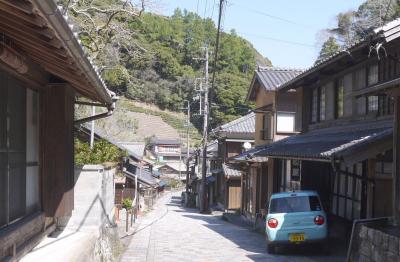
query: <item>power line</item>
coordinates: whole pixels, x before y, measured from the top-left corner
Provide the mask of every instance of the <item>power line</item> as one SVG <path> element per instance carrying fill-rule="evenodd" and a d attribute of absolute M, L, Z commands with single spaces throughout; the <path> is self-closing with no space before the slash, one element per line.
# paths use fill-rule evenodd
<path fill-rule="evenodd" d="M 216 0 L 213 1 L 211 16 L 211 19 L 213 19 L 214 11 L 216 3 Z"/>
<path fill-rule="evenodd" d="M 208 0 L 205 0 L 205 5 L 203 18 L 206 19 L 206 16 L 208 4 Z"/>
<path fill-rule="evenodd" d="M 311 48 L 315 49 L 317 47 L 314 45 L 303 43 L 287 40 L 276 38 L 260 35 L 255 34 L 251 34 L 242 32 L 236 32 L 239 34 L 244 35 L 261 38 L 264 39 L 273 41 L 278 42 L 294 45 L 299 46 Z"/>
<path fill-rule="evenodd" d="M 289 20 L 289 19 L 278 16 L 261 11 L 247 8 L 248 7 L 243 5 L 237 4 L 236 3 L 231 5 L 236 5 L 242 8 L 247 10 L 247 11 L 251 12 L 267 17 L 294 25 L 303 27 L 311 29 L 316 29 L 317 27 L 315 26 L 299 23 L 297 21 Z"/>

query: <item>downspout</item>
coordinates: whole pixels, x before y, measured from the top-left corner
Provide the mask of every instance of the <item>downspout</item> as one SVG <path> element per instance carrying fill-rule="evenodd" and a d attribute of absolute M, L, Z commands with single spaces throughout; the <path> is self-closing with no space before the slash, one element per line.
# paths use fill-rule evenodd
<path fill-rule="evenodd" d="M 118 99 L 119 99 L 114 93 L 110 91 L 110 92 L 112 95 L 112 100 L 113 102 L 109 105 L 102 105 L 102 106 L 107 108 L 108 111 L 107 112 L 92 116 L 77 120 L 73 121 L 75 125 L 79 125 L 84 123 L 108 117 L 112 115 L 115 109 L 115 104 Z M 77 102 L 77 104 L 88 104 L 90 103 L 82 102 Z"/>

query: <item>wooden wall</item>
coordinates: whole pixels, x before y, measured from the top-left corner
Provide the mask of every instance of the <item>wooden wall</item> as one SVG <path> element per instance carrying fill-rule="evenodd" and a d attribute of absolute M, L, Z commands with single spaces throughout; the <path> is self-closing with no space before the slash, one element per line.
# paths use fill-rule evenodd
<path fill-rule="evenodd" d="M 238 180 L 230 180 L 227 182 L 228 186 L 228 209 L 240 209 L 241 207 L 241 180 L 237 179 Z"/>
<path fill-rule="evenodd" d="M 70 215 L 73 208 L 73 202 L 74 172 L 73 168 L 74 164 L 73 153 L 74 155 L 73 138 L 74 104 L 74 93 L 71 87 L 66 84 L 50 84 L 40 92 L 41 108 L 41 143 L 42 147 L 41 151 L 42 197 L 42 207 L 47 217 L 61 217 Z"/>

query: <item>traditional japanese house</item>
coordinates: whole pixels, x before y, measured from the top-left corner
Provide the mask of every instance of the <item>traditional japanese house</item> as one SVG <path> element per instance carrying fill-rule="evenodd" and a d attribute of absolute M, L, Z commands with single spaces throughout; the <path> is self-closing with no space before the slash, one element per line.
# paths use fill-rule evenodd
<path fill-rule="evenodd" d="M 218 142 L 218 157 L 212 159 L 210 164 L 213 168 L 211 171 L 216 178 L 215 187 L 214 198 L 219 205 L 225 210 L 232 209 L 241 209 L 241 203 L 242 190 L 241 185 L 241 171 L 229 163 L 228 159 L 241 153 L 244 151 L 246 146 L 251 147 L 254 142 L 256 113 L 251 113 L 216 128 L 211 132 L 215 135 Z"/>
<path fill-rule="evenodd" d="M 153 138 L 150 142 L 150 151 L 157 161 L 160 162 L 181 161 L 182 157 L 181 152 L 181 142 L 177 139 L 163 139 Z"/>
<path fill-rule="evenodd" d="M 317 190 L 322 198 L 325 208 L 336 221 L 350 222 L 355 219 L 388 216 L 393 214 L 393 174 L 398 174 L 393 165 L 393 122 L 394 104 L 393 93 L 384 90 L 398 90 L 400 70 L 399 62 L 400 50 L 400 20 L 396 20 L 371 32 L 367 38 L 317 64 L 281 86 L 278 95 L 295 90 L 301 94 L 302 118 L 301 133 L 268 145 L 253 153 L 251 157 L 263 156 L 274 159 L 274 171 L 275 181 L 273 185 L 274 192 L 296 189 L 306 189 Z"/>
<path fill-rule="evenodd" d="M 264 209 L 268 199 L 273 191 L 273 176 L 274 164 L 272 160 L 264 156 L 250 157 L 262 147 L 286 137 L 298 133 L 301 129 L 301 106 L 300 102 L 302 97 L 301 92 L 293 91 L 286 93 L 278 94 L 277 89 L 283 84 L 300 74 L 302 70 L 294 69 L 267 67 L 259 67 L 254 74 L 247 96 L 247 100 L 256 104 L 255 115 L 255 148 L 232 158 L 232 162 L 239 163 L 242 174 L 242 214 L 252 220 Z"/>
<path fill-rule="evenodd" d="M 54 1 L 24 0 L 14 0 L 0 2 L 0 77 L 2 85 L 0 87 L 0 260 L 6 259 L 17 260 L 34 246 L 45 235 L 54 230 L 60 220 L 68 219 L 74 207 L 74 160 L 73 128 L 75 124 L 111 115 L 114 105 L 112 96 L 72 32 L 68 23 Z M 80 103 L 80 97 L 85 97 L 95 102 L 81 102 L 106 108 L 106 112 L 89 118 L 74 120 L 74 103 Z"/>
<path fill-rule="evenodd" d="M 186 181 L 187 168 L 185 163 L 183 162 L 168 162 L 166 163 L 155 167 L 159 172 L 163 174 L 163 176 L 171 178 L 180 180 L 184 182 Z"/>

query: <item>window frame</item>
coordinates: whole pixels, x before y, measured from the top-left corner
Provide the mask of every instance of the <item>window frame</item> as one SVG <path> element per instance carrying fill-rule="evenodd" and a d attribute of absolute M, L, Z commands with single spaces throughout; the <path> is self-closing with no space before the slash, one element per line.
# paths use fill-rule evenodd
<path fill-rule="evenodd" d="M 278 111 L 276 112 L 276 116 L 275 127 L 276 133 L 287 134 L 295 133 L 296 131 L 296 112 Z M 279 130 L 278 127 L 278 123 L 279 123 L 278 119 L 279 115 L 293 116 L 293 129 L 291 131 L 285 130 Z"/>

